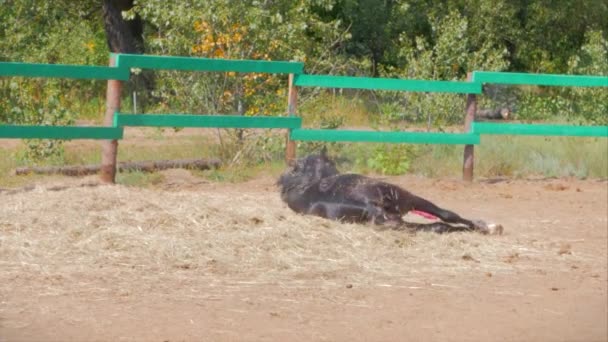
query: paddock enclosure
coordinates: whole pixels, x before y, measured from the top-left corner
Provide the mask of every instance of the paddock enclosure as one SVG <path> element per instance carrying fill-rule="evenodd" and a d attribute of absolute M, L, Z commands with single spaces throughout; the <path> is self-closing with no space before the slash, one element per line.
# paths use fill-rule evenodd
<path fill-rule="evenodd" d="M 100 184 L 97 178 L 52 178 L 29 188 L 0 191 L 0 340 L 5 341 L 233 341 L 237 340 L 344 341 L 605 341 L 608 333 L 607 280 L 608 266 L 607 238 L 608 186 L 607 181 L 558 179 L 480 180 L 472 184 L 450 179 L 436 180 L 412 176 L 385 178 L 464 216 L 496 221 L 506 226 L 503 236 L 486 236 L 473 233 L 437 234 L 379 231 L 370 226 L 339 223 L 293 213 L 280 201 L 274 177 L 268 176 L 237 184 L 210 182 L 182 170 L 166 170 L 162 182 L 147 188 Z"/>
<path fill-rule="evenodd" d="M 269 61 L 238 61 L 184 57 L 112 54 L 110 67 L 0 62 L 0 77 L 53 77 L 103 80 L 109 82 L 103 126 L 46 126 L 0 125 L 0 139 L 102 139 L 101 178 L 45 178 L 33 187 L 0 190 L 0 341 L 445 341 L 608 341 L 608 217 L 608 184 L 605 180 L 543 179 L 479 179 L 473 183 L 474 145 L 482 143 L 481 134 L 608 137 L 608 126 L 592 126 L 474 123 L 477 96 L 485 84 L 596 87 L 608 88 L 608 77 L 598 76 L 473 72 L 467 81 L 389 79 L 305 74 L 302 63 Z M 385 177 L 390 181 L 465 217 L 500 223 L 506 228 L 503 236 L 486 236 L 473 233 L 436 234 L 381 231 L 365 225 L 345 224 L 294 214 L 280 200 L 273 175 L 242 183 L 213 183 L 183 170 L 162 170 L 162 180 L 148 187 L 114 185 L 117 143 L 130 126 L 256 128 L 286 130 L 285 158 L 295 157 L 295 141 L 344 141 L 464 145 L 463 179 L 470 182 L 448 179 L 437 180 L 413 176 Z M 132 69 L 288 73 L 287 111 L 256 117 L 185 113 L 144 114 L 126 113 L 120 107 L 122 82 L 127 80 Z M 467 98 L 464 129 L 456 133 L 322 130 L 303 127 L 297 108 L 297 87 L 367 89 L 461 94 Z"/>

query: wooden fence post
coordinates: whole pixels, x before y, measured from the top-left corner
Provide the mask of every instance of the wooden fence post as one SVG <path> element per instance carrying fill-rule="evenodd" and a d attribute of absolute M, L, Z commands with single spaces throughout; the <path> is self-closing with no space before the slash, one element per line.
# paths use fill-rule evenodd
<path fill-rule="evenodd" d="M 297 89 L 294 83 L 294 74 L 289 74 L 288 97 L 288 115 L 292 116 L 296 115 L 297 111 Z M 295 160 L 296 154 L 296 147 L 295 142 L 290 139 L 291 128 L 287 130 L 286 141 L 285 160 L 288 165 Z"/>
<path fill-rule="evenodd" d="M 115 183 L 118 140 L 104 140 L 102 143 L 101 169 L 100 178 L 102 183 Z M 106 103 L 106 110 L 103 123 L 106 126 L 113 126 L 115 112 L 120 111 L 120 106 L 122 86 L 122 81 L 116 80 L 108 80 L 107 84 Z M 109 67 L 115 67 L 115 54 L 110 56 Z"/>
<path fill-rule="evenodd" d="M 472 182 L 473 178 L 474 170 L 474 145 L 465 145 L 464 149 L 463 168 L 463 180 L 467 182 Z M 471 125 L 474 120 L 476 111 L 477 103 L 475 94 L 467 94 L 466 106 L 465 125 L 464 130 L 467 134 L 471 132 Z M 467 73 L 467 81 L 471 82 L 471 73 Z"/>

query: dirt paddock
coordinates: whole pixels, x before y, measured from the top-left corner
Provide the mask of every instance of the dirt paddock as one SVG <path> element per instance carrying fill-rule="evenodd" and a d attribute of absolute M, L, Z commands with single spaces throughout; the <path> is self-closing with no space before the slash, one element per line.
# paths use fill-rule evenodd
<path fill-rule="evenodd" d="M 368 226 L 336 223 L 292 213 L 281 203 L 271 177 L 238 184 L 207 182 L 181 170 L 165 171 L 165 181 L 152 188 L 90 185 L 96 178 L 50 181 L 28 190 L 0 192 L 0 341 L 508 341 L 608 341 L 608 250 L 608 183 L 604 181 L 553 180 L 479 181 L 469 186 L 455 180 L 436 180 L 412 176 L 392 177 L 387 179 L 464 216 L 502 223 L 506 233 L 501 236 L 484 236 L 472 233 L 410 235 L 402 232 L 378 231 Z"/>

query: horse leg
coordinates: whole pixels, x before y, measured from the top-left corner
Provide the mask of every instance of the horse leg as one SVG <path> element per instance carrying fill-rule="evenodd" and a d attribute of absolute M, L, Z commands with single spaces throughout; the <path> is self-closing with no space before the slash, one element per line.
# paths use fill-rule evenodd
<path fill-rule="evenodd" d="M 467 228 L 461 229 L 457 227 L 446 225 L 438 225 L 419 228 L 415 228 L 418 230 L 435 231 L 439 232 L 458 231 L 478 231 L 485 234 L 502 234 L 502 227 L 498 225 L 489 225 L 483 221 L 479 220 L 468 220 L 449 210 L 444 209 L 437 206 L 433 203 L 427 200 L 412 194 L 408 201 L 409 210 L 417 210 L 431 214 L 437 217 L 446 223 L 461 224 Z"/>
<path fill-rule="evenodd" d="M 333 219 L 335 218 L 331 217 L 331 213 L 329 209 L 328 208 L 327 203 L 323 202 L 314 202 L 310 207 L 304 214 L 317 216 L 325 218 Z"/>
<path fill-rule="evenodd" d="M 411 231 L 420 232 L 418 231 L 427 232 L 440 233 L 438 234 L 457 232 L 470 231 L 474 230 L 469 227 L 465 226 L 454 226 L 443 222 L 423 223 L 418 223 L 404 222 L 398 229 L 405 229 Z"/>
<path fill-rule="evenodd" d="M 321 202 L 317 202 L 312 205 L 306 213 L 308 214 L 339 221 L 348 222 L 366 222 L 370 220 L 365 206 L 356 204 Z"/>

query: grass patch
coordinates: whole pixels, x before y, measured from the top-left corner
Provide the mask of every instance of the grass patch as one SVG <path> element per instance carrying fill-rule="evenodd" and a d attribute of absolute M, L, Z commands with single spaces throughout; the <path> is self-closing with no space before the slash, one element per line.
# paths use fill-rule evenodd
<path fill-rule="evenodd" d="M 119 184 L 130 186 L 144 187 L 148 186 L 155 185 L 162 183 L 165 179 L 163 175 L 155 172 L 149 173 L 137 171 L 131 172 L 125 172 L 117 173 L 116 178 L 116 182 Z"/>
<path fill-rule="evenodd" d="M 534 177 L 556 177 L 597 178 L 608 179 L 608 143 L 605 138 L 506 136 L 483 136 L 481 145 L 475 147 L 475 176 L 484 178 L 503 177 L 517 178 Z M 340 169 L 345 172 L 354 172 L 368 174 L 397 174 L 406 172 L 431 177 L 443 177 L 460 178 L 462 171 L 463 145 L 393 145 L 366 143 L 338 143 L 302 142 L 298 144 L 298 156 L 320 150 L 322 145 L 327 145 L 330 154 L 336 158 Z M 208 136 L 194 134 L 173 136 L 159 135 L 157 131 L 142 131 L 138 137 L 119 141 L 119 161 L 203 158 L 218 157 L 219 148 Z M 48 176 L 32 175 L 15 177 L 12 170 L 20 166 L 76 165 L 100 164 L 101 146 L 99 142 L 85 141 L 75 141 L 65 144 L 62 156 L 35 163 L 29 163 L 19 157 L 25 148 L 23 144 L 15 144 L 0 148 L 0 187 L 18 187 L 38 181 Z M 283 153 L 283 132 L 276 132 L 277 139 L 272 146 L 273 153 L 254 147 L 242 162 L 231 163 L 233 155 L 226 156 L 223 167 L 217 170 L 193 171 L 193 175 L 217 182 L 241 182 L 265 175 L 276 177 L 284 170 Z M 163 180 L 161 175 L 132 172 L 118 175 L 117 181 L 122 184 L 138 186 L 154 185 Z M 254 158 L 263 154 L 273 158 Z"/>
<path fill-rule="evenodd" d="M 299 108 L 298 113 L 303 118 L 303 127 L 334 128 L 343 126 L 350 127 L 368 127 L 370 123 L 369 119 L 370 115 L 370 111 L 364 100 L 360 97 L 356 97 L 338 96 L 328 91 L 321 94 L 316 98 L 302 104 Z"/>
<path fill-rule="evenodd" d="M 273 162 L 251 166 L 252 165 L 244 165 L 240 164 L 213 170 L 196 170 L 192 171 L 193 175 L 207 179 L 214 182 L 222 182 L 235 183 L 247 181 L 262 176 L 269 176 L 277 178 L 285 168 L 284 162 L 280 161 L 273 161 Z"/>
<path fill-rule="evenodd" d="M 481 145 L 475 146 L 475 176 L 480 177 L 506 177 L 519 178 L 536 176 L 547 177 L 558 177 L 595 178 L 608 179 L 608 141 L 604 138 L 557 137 L 503 136 L 483 136 Z M 429 177 L 462 177 L 463 145 L 408 145 L 408 149 L 402 150 L 391 144 L 357 143 L 326 143 L 330 154 L 336 158 L 341 170 L 360 173 L 383 173 L 382 168 L 375 164 L 379 161 L 386 162 L 386 167 L 401 161 L 402 155 L 409 156 L 407 168 L 408 172 Z M 303 155 L 320 150 L 324 144 L 315 142 L 299 144 L 298 155 Z M 386 155 L 379 159 L 380 151 L 384 151 Z M 383 172 L 388 175 L 396 172 Z"/>
<path fill-rule="evenodd" d="M 483 136 L 481 145 L 475 147 L 475 175 L 482 177 L 512 177 L 517 178 L 533 176 L 552 177 L 575 177 L 580 179 L 591 178 L 608 178 L 608 144 L 605 138 L 551 137 L 502 136 Z M 439 145 L 437 146 L 421 146 L 416 159 L 412 163 L 412 171 L 427 176 L 433 177 L 460 176 L 462 166 L 463 146 L 455 146 Z"/>
<path fill-rule="evenodd" d="M 101 164 L 101 141 L 76 140 L 64 143 L 62 155 L 38 161 L 30 161 L 23 158 L 26 147 L 21 143 L 11 143 L 0 148 L 0 187 L 17 187 L 26 185 L 49 176 L 38 175 L 14 176 L 13 172 L 17 167 L 28 166 L 47 166 Z M 142 138 L 127 139 L 119 141 L 118 154 L 117 158 L 119 162 L 124 161 L 158 160 L 167 159 L 188 159 L 214 157 L 212 145 L 208 143 L 208 137 L 197 135 L 185 135 L 168 138 L 159 136 L 153 128 L 142 132 L 149 135 Z M 121 177 L 128 183 L 136 184 L 141 175 L 132 175 L 128 176 L 119 176 L 117 180 L 121 183 Z M 145 184 L 148 180 L 140 180 Z"/>

